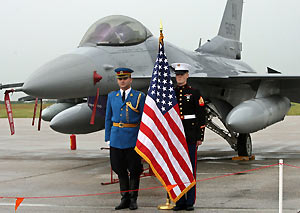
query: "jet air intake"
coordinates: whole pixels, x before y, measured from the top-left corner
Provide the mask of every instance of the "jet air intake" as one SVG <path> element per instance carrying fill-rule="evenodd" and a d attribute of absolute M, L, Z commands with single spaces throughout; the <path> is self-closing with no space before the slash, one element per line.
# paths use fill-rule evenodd
<path fill-rule="evenodd" d="M 283 120 L 286 114 L 289 110 L 291 106 L 290 100 L 288 98 L 279 96 L 280 95 L 275 95 L 269 97 L 263 98 L 259 98 L 245 101 L 233 108 L 226 118 L 226 124 L 229 129 L 235 132 L 240 133 L 252 133 L 265 128 L 279 121 Z"/>

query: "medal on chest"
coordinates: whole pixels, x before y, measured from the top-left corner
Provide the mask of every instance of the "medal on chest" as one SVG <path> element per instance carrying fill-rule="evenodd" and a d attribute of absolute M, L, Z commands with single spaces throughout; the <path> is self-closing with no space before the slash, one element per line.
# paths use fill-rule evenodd
<path fill-rule="evenodd" d="M 183 95 L 185 96 L 187 101 L 190 101 L 191 99 L 192 94 L 187 94 Z"/>

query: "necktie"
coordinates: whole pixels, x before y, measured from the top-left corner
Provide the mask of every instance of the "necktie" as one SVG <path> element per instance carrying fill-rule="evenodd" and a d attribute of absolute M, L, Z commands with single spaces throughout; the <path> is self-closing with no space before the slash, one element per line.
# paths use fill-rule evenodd
<path fill-rule="evenodd" d="M 122 100 L 124 103 L 125 99 L 125 91 L 123 91 L 122 96 Z"/>

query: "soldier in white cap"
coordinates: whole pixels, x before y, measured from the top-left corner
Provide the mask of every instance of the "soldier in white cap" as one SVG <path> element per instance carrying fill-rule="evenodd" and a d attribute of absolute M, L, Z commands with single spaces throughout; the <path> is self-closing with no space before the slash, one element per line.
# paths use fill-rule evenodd
<path fill-rule="evenodd" d="M 189 70 L 192 68 L 191 65 L 184 63 L 173 63 L 171 66 L 175 72 L 177 85 L 175 91 L 180 111 L 180 115 L 183 124 L 191 162 L 193 170 L 193 174 L 196 180 L 197 154 L 197 149 L 199 145 L 201 145 L 204 139 L 205 122 L 206 118 L 205 108 L 205 104 L 199 90 L 193 88 L 187 84 L 187 80 L 189 76 Z M 172 209 L 175 211 L 184 210 L 190 211 L 194 210 L 194 205 L 196 198 L 196 186 L 194 186 L 180 199 L 176 202 L 176 206 Z"/>

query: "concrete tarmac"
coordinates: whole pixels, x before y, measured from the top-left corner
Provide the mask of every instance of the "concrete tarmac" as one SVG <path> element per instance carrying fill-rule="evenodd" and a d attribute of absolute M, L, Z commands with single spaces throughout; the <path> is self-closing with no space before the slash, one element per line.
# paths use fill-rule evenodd
<path fill-rule="evenodd" d="M 101 182 L 110 182 L 110 171 L 109 154 L 107 150 L 100 150 L 100 147 L 107 147 L 104 141 L 104 132 L 102 131 L 93 134 L 77 136 L 77 150 L 71 152 L 69 135 L 60 134 L 51 130 L 46 122 L 42 122 L 42 128 L 39 133 L 36 126 L 31 127 L 31 119 L 15 119 L 16 135 L 10 136 L 7 119 L 0 119 L 0 212 L 14 212 L 15 199 L 1 198 L 2 197 L 41 197 L 75 195 L 81 195 L 117 192 L 119 188 L 118 184 L 101 186 Z M 276 164 L 280 158 L 284 159 L 284 163 L 300 167 L 300 117 L 294 116 L 288 116 L 285 120 L 257 133 L 252 134 L 253 150 L 257 160 L 249 161 L 232 161 L 230 157 L 237 156 L 222 138 L 208 130 L 206 132 L 205 141 L 198 153 L 198 159 L 197 180 L 205 180 L 197 183 L 197 198 L 195 206 L 195 212 L 227 212 L 278 212 L 278 166 L 271 167 L 259 170 L 208 180 L 204 179 L 216 177 Z M 17 212 L 29 213 L 60 212 L 112 212 L 120 200 L 120 195 L 117 193 L 92 196 L 85 196 L 69 198 L 45 198 L 25 199 L 19 208 Z M 284 166 L 284 212 L 300 212 L 300 168 Z M 164 203 L 166 199 L 166 193 L 163 188 L 140 190 L 138 201 L 139 209 L 134 212 L 158 212 L 157 206 Z M 141 178 L 140 189 L 155 187 L 162 185 L 154 177 Z M 123 210 L 119 212 L 132 212 L 129 210 Z"/>

